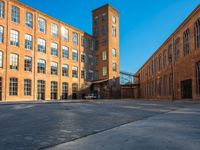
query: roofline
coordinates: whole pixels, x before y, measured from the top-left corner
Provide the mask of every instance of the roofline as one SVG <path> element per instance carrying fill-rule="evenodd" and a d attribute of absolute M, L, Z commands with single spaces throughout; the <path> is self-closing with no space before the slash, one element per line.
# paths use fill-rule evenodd
<path fill-rule="evenodd" d="M 189 14 L 188 18 L 187 16 L 186 18 L 178 27 L 177 29 L 176 27 L 176 29 L 164 42 L 150 57 L 140 68 L 135 74 L 137 74 L 150 60 L 165 44 L 172 38 L 173 38 L 176 33 L 187 23 L 190 21 L 191 17 L 195 15 L 198 11 L 200 8 L 200 4 Z"/>
<path fill-rule="evenodd" d="M 93 10 L 91 11 L 94 12 L 105 7 L 110 7 L 114 10 L 119 14 L 120 14 L 118 10 L 116 9 L 111 5 L 107 3 L 107 4 L 104 5 L 100 7 Z"/>
<path fill-rule="evenodd" d="M 63 24 L 75 30 L 84 33 L 82 34 L 86 34 L 92 37 L 94 37 L 92 35 L 79 29 L 75 27 L 60 20 L 45 13 L 35 8 L 33 8 L 33 7 L 21 2 L 19 1 L 21 0 L 17 1 L 12 1 L 10 2 L 14 2 L 26 7 L 33 10 L 33 11 L 41 13 L 43 15 L 48 17 L 53 20 L 58 21 L 58 22 Z"/>

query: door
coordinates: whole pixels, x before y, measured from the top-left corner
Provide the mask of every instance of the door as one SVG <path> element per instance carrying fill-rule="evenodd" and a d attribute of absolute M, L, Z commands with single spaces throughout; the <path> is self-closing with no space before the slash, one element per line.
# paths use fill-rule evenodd
<path fill-rule="evenodd" d="M 37 92 L 37 99 L 40 100 L 45 100 L 45 81 L 41 80 L 38 81 Z"/>
<path fill-rule="evenodd" d="M 189 80 L 181 81 L 181 94 L 183 99 L 192 99 L 192 80 L 191 79 Z"/>
<path fill-rule="evenodd" d="M 0 77 L 0 101 L 2 101 L 2 77 Z"/>

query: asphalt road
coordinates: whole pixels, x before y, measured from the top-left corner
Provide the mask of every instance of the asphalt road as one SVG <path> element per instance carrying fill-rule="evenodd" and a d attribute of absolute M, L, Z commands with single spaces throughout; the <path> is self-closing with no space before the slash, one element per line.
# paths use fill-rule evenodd
<path fill-rule="evenodd" d="M 131 150 L 135 149 L 156 150 L 175 150 L 179 149 L 184 150 L 199 150 L 200 144 L 200 103 L 188 102 L 178 102 L 134 100 L 130 101 L 102 101 L 78 103 L 54 103 L 36 104 L 32 103 L 28 104 L 14 104 L 0 105 L 0 150 L 35 150 L 39 149 L 84 150 Z"/>

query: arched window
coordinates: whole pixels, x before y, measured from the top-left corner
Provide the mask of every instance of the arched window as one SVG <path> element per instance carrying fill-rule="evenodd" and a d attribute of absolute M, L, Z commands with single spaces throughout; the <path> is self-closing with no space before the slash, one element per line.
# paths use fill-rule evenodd
<path fill-rule="evenodd" d="M 190 32 L 188 28 L 183 34 L 183 46 L 184 56 L 188 55 L 190 51 L 189 40 L 189 38 Z"/>
<path fill-rule="evenodd" d="M 198 19 L 195 23 L 195 28 L 194 26 L 195 34 L 194 32 L 195 36 L 195 48 L 200 48 L 200 19 Z"/>
<path fill-rule="evenodd" d="M 0 1 L 0 18 L 4 18 L 4 2 L 2 1 Z"/>
<path fill-rule="evenodd" d="M 4 41 L 4 27 L 2 26 L 0 26 L 0 43 L 3 43 Z"/>

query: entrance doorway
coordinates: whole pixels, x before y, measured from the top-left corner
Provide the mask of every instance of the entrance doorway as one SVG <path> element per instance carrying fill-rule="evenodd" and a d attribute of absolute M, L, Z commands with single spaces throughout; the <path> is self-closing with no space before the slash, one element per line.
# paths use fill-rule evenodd
<path fill-rule="evenodd" d="M 192 80 L 191 79 L 189 80 L 181 81 L 181 94 L 183 99 L 192 99 Z"/>
<path fill-rule="evenodd" d="M 45 100 L 45 81 L 41 80 L 38 80 L 37 91 L 37 99 L 40 100 Z"/>

